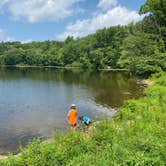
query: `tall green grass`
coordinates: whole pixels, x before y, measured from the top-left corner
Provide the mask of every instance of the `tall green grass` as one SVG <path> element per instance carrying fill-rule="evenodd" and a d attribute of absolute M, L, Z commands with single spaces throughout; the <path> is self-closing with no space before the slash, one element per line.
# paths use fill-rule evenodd
<path fill-rule="evenodd" d="M 64 166 L 62 165 L 71 166 L 86 166 L 84 165 L 92 166 L 92 165 L 96 166 L 133 165 L 141 166 L 146 165 L 166 165 L 166 74 L 162 73 L 155 76 L 151 79 L 155 80 L 155 84 L 146 89 L 145 93 L 145 97 L 138 100 L 134 100 L 126 101 L 119 111 L 112 120 L 104 120 L 95 124 L 90 128 L 88 134 L 82 131 L 74 132 L 70 132 L 64 135 L 65 134 L 56 133 L 52 142 L 45 142 L 43 143 L 38 140 L 35 140 L 28 144 L 26 148 L 22 149 L 19 157 L 10 156 L 6 159 L 0 160 L 0 166 L 57 166 Z"/>

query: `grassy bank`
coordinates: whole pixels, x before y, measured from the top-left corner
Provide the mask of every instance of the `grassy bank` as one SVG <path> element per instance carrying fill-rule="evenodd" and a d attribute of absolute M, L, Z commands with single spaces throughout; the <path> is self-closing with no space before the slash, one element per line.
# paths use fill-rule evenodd
<path fill-rule="evenodd" d="M 38 166 L 75 165 L 79 166 L 90 165 L 100 166 L 117 165 L 164 165 L 166 162 L 166 113 L 166 74 L 162 73 L 153 77 L 154 84 L 145 90 L 146 97 L 136 100 L 126 101 L 123 106 L 111 122 L 108 120 L 101 121 L 93 126 L 88 133 L 82 131 L 64 134 L 55 134 L 55 138 L 50 142 L 41 143 L 39 140 L 35 140 L 28 145 L 21 153 L 18 157 L 13 157 L 12 155 L 7 159 L 0 160 L 0 166 L 11 166 Z"/>

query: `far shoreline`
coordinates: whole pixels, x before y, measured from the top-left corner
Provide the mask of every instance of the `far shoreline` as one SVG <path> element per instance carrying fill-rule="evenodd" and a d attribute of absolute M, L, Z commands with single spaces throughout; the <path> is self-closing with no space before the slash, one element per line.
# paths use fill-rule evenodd
<path fill-rule="evenodd" d="M 85 69 L 80 66 L 54 66 L 50 65 L 46 66 L 40 65 L 0 65 L 0 68 L 47 68 L 62 69 L 77 69 L 88 70 L 88 69 L 88 68 L 86 69 Z M 130 71 L 129 69 L 117 68 L 109 68 L 105 67 L 107 68 L 100 68 L 96 69 L 90 68 L 89 69 L 89 70 L 95 71 L 108 71 L 123 72 L 130 72 Z"/>

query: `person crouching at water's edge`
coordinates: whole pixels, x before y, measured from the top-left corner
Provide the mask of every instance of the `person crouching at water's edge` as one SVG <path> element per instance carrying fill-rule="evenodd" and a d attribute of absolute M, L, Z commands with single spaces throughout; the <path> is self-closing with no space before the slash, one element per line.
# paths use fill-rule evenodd
<path fill-rule="evenodd" d="M 68 123 L 69 123 L 72 130 L 76 130 L 77 126 L 77 117 L 78 113 L 76 107 L 76 105 L 74 104 L 72 104 L 67 116 Z"/>
<path fill-rule="evenodd" d="M 83 123 L 87 126 L 89 126 L 92 122 L 92 120 L 87 116 L 82 116 L 78 118 L 83 122 L 81 123 Z"/>

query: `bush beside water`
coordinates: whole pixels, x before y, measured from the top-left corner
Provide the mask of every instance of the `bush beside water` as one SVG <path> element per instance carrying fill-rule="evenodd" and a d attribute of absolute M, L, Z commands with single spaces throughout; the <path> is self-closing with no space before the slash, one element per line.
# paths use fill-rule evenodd
<path fill-rule="evenodd" d="M 156 80 L 154 85 L 145 90 L 146 97 L 136 100 L 130 100 L 125 102 L 123 106 L 111 121 L 109 120 L 104 120 L 91 127 L 88 133 L 82 131 L 74 132 L 70 132 L 66 134 L 56 133 L 52 142 L 42 142 L 38 140 L 35 140 L 29 143 L 27 147 L 22 149 L 20 155 L 17 157 L 10 155 L 8 159 L 0 160 L 0 166 L 50 166 L 75 165 L 79 166 L 90 165 L 100 166 L 117 165 L 164 165 L 166 162 L 166 120 L 165 122 L 166 116 L 165 112 L 166 110 L 166 74 L 156 74 L 152 79 Z"/>

